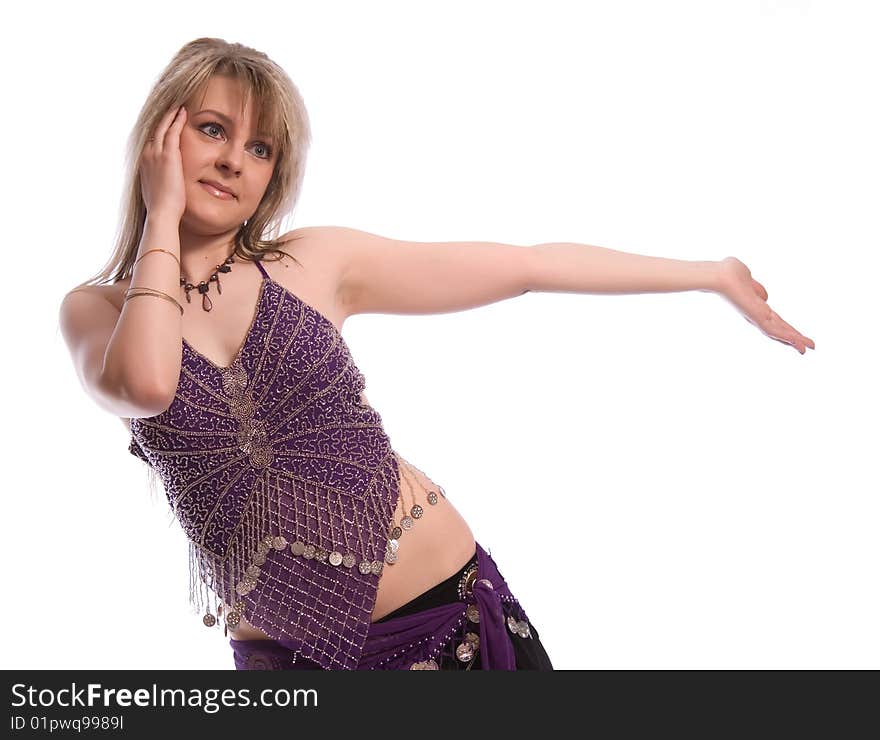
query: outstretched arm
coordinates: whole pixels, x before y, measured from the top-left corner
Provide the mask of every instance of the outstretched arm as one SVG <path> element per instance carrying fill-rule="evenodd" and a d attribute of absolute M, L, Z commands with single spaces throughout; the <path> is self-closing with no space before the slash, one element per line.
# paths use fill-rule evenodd
<path fill-rule="evenodd" d="M 493 242 L 416 242 L 391 239 L 364 231 L 342 227 L 324 226 L 307 228 L 314 238 L 321 239 L 339 255 L 339 291 L 348 316 L 359 313 L 439 313 L 463 310 L 531 292 L 634 293 L 697 290 L 719 293 L 727 298 L 749 321 L 775 340 L 792 345 L 803 355 L 807 346 L 815 350 L 815 344 L 781 319 L 766 303 L 767 291 L 752 277 L 747 267 L 733 256 L 720 261 L 689 261 L 640 255 L 584 244 L 563 242 L 545 243 L 525 247 Z"/>
<path fill-rule="evenodd" d="M 712 292 L 718 291 L 719 263 L 714 261 L 692 261 L 646 256 L 585 244 L 565 242 L 537 244 L 531 248 L 534 253 L 529 290 L 549 292 L 568 292 L 606 294 L 619 294 L 697 290 Z"/>
<path fill-rule="evenodd" d="M 766 304 L 768 294 L 763 285 L 753 279 L 746 265 L 734 257 L 728 257 L 720 261 L 690 261 L 646 256 L 577 243 L 547 243 L 531 247 L 536 256 L 532 261 L 530 290 L 590 293 L 636 293 L 698 290 L 717 293 L 725 297 L 747 320 L 773 339 L 792 346 L 802 355 L 808 347 L 815 350 L 815 343 L 788 324 Z"/>

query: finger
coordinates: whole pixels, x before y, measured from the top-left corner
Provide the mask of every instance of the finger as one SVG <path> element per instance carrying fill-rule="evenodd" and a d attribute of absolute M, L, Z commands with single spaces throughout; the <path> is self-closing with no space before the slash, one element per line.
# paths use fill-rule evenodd
<path fill-rule="evenodd" d="M 771 309 L 771 323 L 773 326 L 774 333 L 781 337 L 782 340 L 791 344 L 803 355 L 807 344 L 807 339 Z"/>
<path fill-rule="evenodd" d="M 159 123 L 154 134 L 152 143 L 155 151 L 160 154 L 163 150 L 165 145 L 165 139 L 169 130 L 180 114 L 181 107 L 174 109 L 170 109 L 164 114 Z"/>
<path fill-rule="evenodd" d="M 181 132 L 188 114 L 185 106 L 182 106 L 169 129 L 169 132 L 174 142 L 179 145 L 180 132 Z"/>
<path fill-rule="evenodd" d="M 773 324 L 782 328 L 782 333 L 785 337 L 796 340 L 803 349 L 807 347 L 815 350 L 815 342 L 798 331 L 784 320 L 768 306 L 770 320 Z"/>
<path fill-rule="evenodd" d="M 163 149 L 170 144 L 176 135 L 179 141 L 179 127 L 175 128 L 183 119 L 185 108 L 184 106 L 180 106 L 176 111 L 165 131 L 163 135 Z"/>
<path fill-rule="evenodd" d="M 176 109 L 170 108 L 162 116 L 152 133 L 152 136 L 148 138 L 147 144 L 148 146 L 152 144 L 155 147 L 159 147 L 162 140 L 163 140 L 165 131 L 172 121 L 176 114 Z"/>

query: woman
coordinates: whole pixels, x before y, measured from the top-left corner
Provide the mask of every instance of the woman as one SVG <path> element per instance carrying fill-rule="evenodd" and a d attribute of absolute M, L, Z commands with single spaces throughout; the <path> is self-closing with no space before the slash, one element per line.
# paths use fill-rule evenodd
<path fill-rule="evenodd" d="M 304 227 L 279 235 L 281 221 L 297 201 L 311 132 L 301 96 L 286 74 L 261 52 L 217 39 L 198 39 L 184 46 L 167 67 L 146 100 L 129 142 L 128 205 L 115 251 L 106 269 L 67 294 L 60 308 L 60 324 L 82 383 L 96 402 L 120 416 L 131 432 L 130 449 L 162 480 L 168 499 L 190 542 L 191 594 L 209 628 L 225 623 L 237 668 L 342 669 L 553 669 L 539 635 L 490 556 L 437 484 L 397 453 L 363 392 L 364 381 L 340 333 L 345 317 L 366 312 L 426 313 L 461 310 L 537 290 L 710 290 L 720 292 L 765 333 L 804 352 L 815 344 L 780 319 L 766 304 L 767 293 L 739 260 L 687 263 L 562 243 L 524 248 L 506 244 L 401 242 L 342 227 Z"/>

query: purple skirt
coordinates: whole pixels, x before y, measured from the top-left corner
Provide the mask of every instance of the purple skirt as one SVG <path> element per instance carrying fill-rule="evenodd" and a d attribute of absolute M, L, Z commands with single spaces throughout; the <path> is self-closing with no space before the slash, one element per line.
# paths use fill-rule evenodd
<path fill-rule="evenodd" d="M 498 570 L 496 563 L 477 542 L 474 557 L 456 573 L 406 604 L 371 624 L 357 670 L 473 670 L 553 670 L 552 665 L 534 627 Z M 235 640 L 230 641 L 236 670 L 298 670 L 321 669 L 315 662 L 296 656 L 293 644 L 283 640 Z"/>

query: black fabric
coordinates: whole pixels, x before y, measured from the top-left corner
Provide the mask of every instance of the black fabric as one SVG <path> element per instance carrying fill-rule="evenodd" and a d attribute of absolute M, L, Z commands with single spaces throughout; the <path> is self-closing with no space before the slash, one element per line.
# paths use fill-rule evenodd
<path fill-rule="evenodd" d="M 459 601 L 458 584 L 465 571 L 477 561 L 476 551 L 469 561 L 458 571 L 442 582 L 436 585 L 392 612 L 379 619 L 375 623 L 381 623 L 397 617 L 409 615 L 445 604 Z M 507 635 L 513 645 L 517 670 L 554 670 L 551 661 L 540 639 L 539 632 L 531 621 L 529 623 L 531 638 L 522 638 L 507 631 Z M 452 661 L 440 667 L 445 670 L 474 670 L 481 669 L 481 653 L 478 649 L 475 658 L 469 665 L 458 661 Z"/>

